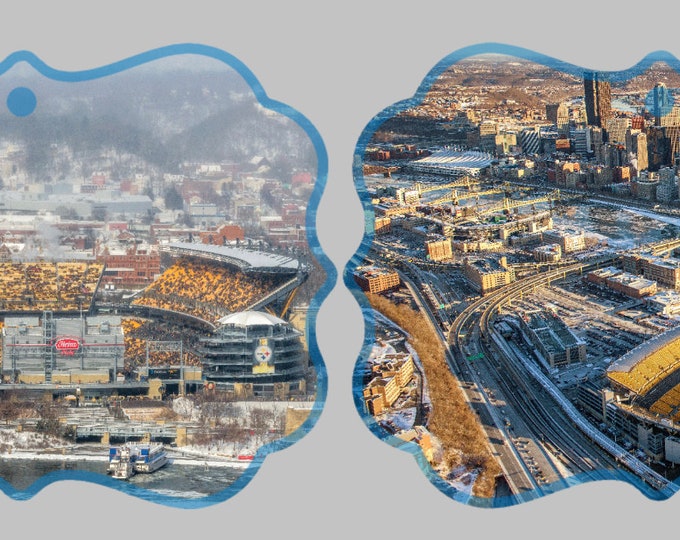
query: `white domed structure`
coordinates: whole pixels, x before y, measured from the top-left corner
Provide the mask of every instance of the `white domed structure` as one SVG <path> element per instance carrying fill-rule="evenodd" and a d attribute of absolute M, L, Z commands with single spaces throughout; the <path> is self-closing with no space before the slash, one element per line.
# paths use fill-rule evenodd
<path fill-rule="evenodd" d="M 281 319 L 265 312 L 255 311 L 246 311 L 242 312 L 236 312 L 223 317 L 217 321 L 219 325 L 252 326 L 257 325 L 265 325 L 288 324 Z"/>

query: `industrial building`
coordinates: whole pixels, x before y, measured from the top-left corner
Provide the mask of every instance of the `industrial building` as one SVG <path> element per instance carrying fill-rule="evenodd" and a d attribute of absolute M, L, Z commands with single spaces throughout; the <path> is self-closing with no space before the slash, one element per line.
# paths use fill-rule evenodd
<path fill-rule="evenodd" d="M 549 364 L 551 368 L 560 367 L 573 363 L 586 361 L 586 343 L 575 335 L 562 321 L 559 317 L 544 311 L 525 312 L 520 318 L 521 327 L 529 339 Z"/>
<path fill-rule="evenodd" d="M 632 298 L 641 298 L 645 296 L 654 295 L 657 291 L 657 282 L 634 275 L 626 273 L 622 273 L 611 277 L 606 280 L 607 286 L 613 290 L 621 293 Z"/>
<path fill-rule="evenodd" d="M 110 383 L 124 366 L 124 336 L 119 316 L 96 316 L 72 318 L 56 318 L 48 311 L 39 316 L 5 317 L 2 333 L 2 369 L 3 379 L 14 382 L 67 384 L 76 383 Z"/>
<path fill-rule="evenodd" d="M 302 340 L 302 333 L 285 321 L 265 312 L 253 311 L 246 311 L 231 314 L 220 319 L 217 328 L 210 337 L 201 339 L 200 350 L 204 379 L 222 389 L 233 392 L 240 397 L 254 397 L 285 398 L 295 395 L 304 395 L 306 391 L 307 357 Z"/>
<path fill-rule="evenodd" d="M 662 291 L 646 298 L 646 304 L 649 309 L 659 314 L 668 316 L 680 314 L 680 294 L 676 291 Z"/>
<path fill-rule="evenodd" d="M 606 267 L 606 268 L 595 270 L 588 273 L 586 277 L 587 281 L 623 294 L 629 297 L 638 299 L 647 296 L 655 295 L 657 291 L 657 284 L 655 281 L 643 278 L 631 273 L 622 271 L 614 267 Z"/>
<path fill-rule="evenodd" d="M 0 207 L 6 212 L 13 212 L 29 214 L 49 212 L 57 214 L 61 209 L 67 209 L 73 212 L 81 219 L 87 219 L 98 213 L 131 216 L 143 215 L 152 208 L 152 201 L 147 195 L 131 195 L 122 193 L 118 190 L 101 190 L 91 193 L 39 193 L 12 191 L 3 191 L 0 195 Z"/>
<path fill-rule="evenodd" d="M 606 286 L 606 280 L 611 277 L 621 274 L 622 272 L 621 270 L 613 266 L 609 266 L 607 267 L 598 269 L 588 272 L 585 278 L 587 281 L 601 286 Z"/>

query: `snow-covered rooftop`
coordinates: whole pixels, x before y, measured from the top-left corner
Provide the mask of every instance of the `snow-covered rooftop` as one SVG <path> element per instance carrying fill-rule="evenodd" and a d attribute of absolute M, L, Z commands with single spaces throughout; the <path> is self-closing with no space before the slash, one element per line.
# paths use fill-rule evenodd
<path fill-rule="evenodd" d="M 411 162 L 410 167 L 417 170 L 435 172 L 456 171 L 474 173 L 491 165 L 492 156 L 486 152 L 474 151 L 459 151 L 447 148 L 435 152 L 424 158 Z"/>

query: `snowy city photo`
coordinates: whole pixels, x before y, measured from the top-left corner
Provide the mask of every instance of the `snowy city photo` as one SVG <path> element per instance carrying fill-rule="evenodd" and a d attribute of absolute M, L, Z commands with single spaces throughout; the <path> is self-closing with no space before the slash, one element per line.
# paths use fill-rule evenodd
<path fill-rule="evenodd" d="M 345 269 L 345 281 L 362 308 L 366 325 L 364 344 L 354 372 L 354 402 L 367 425 L 378 438 L 413 454 L 433 485 L 455 500 L 480 507 L 502 507 L 529 501 L 588 481 L 616 479 L 630 483 L 651 499 L 666 499 L 678 490 L 680 455 L 680 206 L 678 191 L 680 155 L 680 66 L 675 58 L 658 52 L 626 71 L 600 72 L 572 65 L 519 48 L 485 45 L 462 50 L 441 61 L 426 77 L 416 95 L 375 115 L 360 137 L 355 151 L 354 181 L 366 213 L 366 233 L 359 249 Z"/>
<path fill-rule="evenodd" d="M 0 324 L 2 332 L 0 388 L 0 488 L 15 499 L 30 498 L 45 484 L 62 479 L 79 479 L 101 483 L 145 499 L 174 506 L 202 506 L 230 498 L 249 482 L 268 453 L 287 447 L 311 429 L 324 403 L 326 380 L 314 333 L 316 313 L 335 273 L 318 246 L 312 217 L 326 178 L 326 154 L 318 134 L 302 115 L 268 98 L 253 75 L 227 53 L 198 45 L 178 45 L 156 50 L 87 72 L 58 72 L 27 52 L 15 53 L 0 64 L 0 91 L 8 98 L 0 113 Z"/>

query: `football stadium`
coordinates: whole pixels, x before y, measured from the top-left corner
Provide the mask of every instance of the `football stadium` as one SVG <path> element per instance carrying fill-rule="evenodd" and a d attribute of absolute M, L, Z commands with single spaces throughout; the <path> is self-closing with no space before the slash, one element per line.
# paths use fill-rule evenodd
<path fill-rule="evenodd" d="M 676 422 L 680 422 L 680 327 L 676 327 L 650 339 L 626 354 L 608 368 L 607 375 L 613 387 L 620 392 L 628 395 L 633 403 L 655 415 L 661 415 Z"/>
<path fill-rule="evenodd" d="M 90 394 L 148 395 L 150 386 L 175 395 L 215 387 L 240 398 L 290 399 L 305 396 L 312 369 L 308 358 L 304 324 L 293 325 L 294 297 L 308 277 L 308 267 L 288 255 L 237 247 L 178 242 L 161 245 L 161 273 L 146 287 L 114 301 L 100 293 L 105 264 L 89 262 L 0 262 L 0 285 L 5 293 L 0 301 L 2 328 L 2 390 L 21 388 L 61 393 L 72 391 L 72 384 L 81 387 Z"/>

